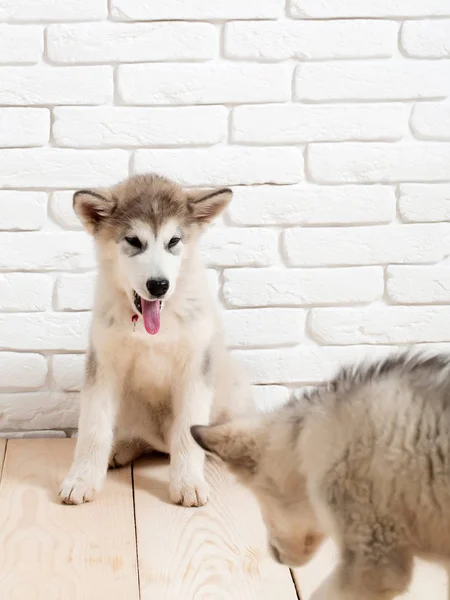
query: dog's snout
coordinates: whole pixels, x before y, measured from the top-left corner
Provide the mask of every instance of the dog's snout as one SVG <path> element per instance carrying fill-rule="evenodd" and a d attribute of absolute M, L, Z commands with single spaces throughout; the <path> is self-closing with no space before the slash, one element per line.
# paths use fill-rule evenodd
<path fill-rule="evenodd" d="M 169 288 L 169 281 L 166 279 L 156 279 L 152 278 L 147 281 L 146 285 L 149 292 L 152 296 L 156 298 L 160 298 L 164 296 L 167 292 Z"/>

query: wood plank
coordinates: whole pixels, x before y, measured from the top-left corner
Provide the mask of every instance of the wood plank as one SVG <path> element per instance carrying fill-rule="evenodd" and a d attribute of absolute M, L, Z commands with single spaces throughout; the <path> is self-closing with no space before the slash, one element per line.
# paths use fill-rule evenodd
<path fill-rule="evenodd" d="M 437 565 L 420 560 L 416 560 L 414 570 L 413 579 L 408 592 L 398 597 L 401 600 L 422 600 L 425 598 L 431 598 L 434 600 L 447 600 L 447 575 L 445 569 Z M 331 571 L 337 560 L 337 551 L 335 546 L 331 541 L 327 541 L 315 557 L 305 566 L 294 570 L 294 579 L 296 583 L 299 594 L 302 600 L 310 600 L 313 592 Z"/>
<path fill-rule="evenodd" d="M 293 570 L 293 575 L 297 590 L 301 600 L 310 600 L 313 592 L 331 571 L 337 559 L 337 553 L 332 542 L 327 540 L 323 545 L 315 556 L 304 566 Z"/>
<path fill-rule="evenodd" d="M 104 490 L 95 502 L 77 507 L 60 505 L 57 498 L 59 486 L 71 462 L 75 440 L 59 439 L 24 439 L 8 441 L 0 490 L 0 595 L 3 600 L 102 600 L 138 600 L 138 592 L 131 473 L 130 468 L 110 473 Z"/>
<path fill-rule="evenodd" d="M 5 439 L 0 439 L 0 482 L 1 480 L 2 472 L 3 468 L 4 458 L 6 450 L 7 440 Z"/>
<path fill-rule="evenodd" d="M 204 508 L 184 508 L 170 504 L 168 492 L 168 465 L 166 459 L 154 458 L 136 463 L 134 469 L 134 485 L 141 596 L 141 600 L 199 600 L 203 599 L 226 600 L 271 600 L 278 598 L 285 600 L 296 600 L 297 596 L 289 569 L 278 564 L 269 556 L 265 531 L 256 502 L 250 494 L 227 475 L 216 461 L 207 461 L 207 477 L 212 489 L 211 499 Z"/>

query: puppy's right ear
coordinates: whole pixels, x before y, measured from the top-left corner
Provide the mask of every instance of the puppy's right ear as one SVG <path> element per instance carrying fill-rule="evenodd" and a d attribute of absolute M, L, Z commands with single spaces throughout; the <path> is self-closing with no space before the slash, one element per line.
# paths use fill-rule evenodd
<path fill-rule="evenodd" d="M 76 213 L 87 231 L 93 235 L 97 232 L 103 220 L 112 214 L 116 206 L 116 203 L 110 190 L 105 188 L 100 188 L 93 190 L 82 190 L 75 192 L 73 199 L 73 206 Z"/>
<path fill-rule="evenodd" d="M 231 200 L 233 193 L 231 189 L 227 188 L 213 190 L 191 190 L 187 192 L 188 204 L 192 219 L 200 225 L 206 225 L 212 222 L 224 210 Z"/>
<path fill-rule="evenodd" d="M 194 439 L 204 450 L 215 454 L 221 458 L 231 469 L 242 474 L 253 474 L 256 472 L 260 457 L 263 441 L 263 430 L 255 420 L 243 419 L 242 420 L 213 426 L 191 426 L 191 433 Z"/>

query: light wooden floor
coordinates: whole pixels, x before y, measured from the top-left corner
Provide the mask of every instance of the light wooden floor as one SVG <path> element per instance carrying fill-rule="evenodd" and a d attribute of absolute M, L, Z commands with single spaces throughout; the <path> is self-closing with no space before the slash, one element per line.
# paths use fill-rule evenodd
<path fill-rule="evenodd" d="M 77 507 L 61 506 L 55 495 L 71 461 L 74 441 L 64 439 L 18 440 L 0 441 L 0 468 L 3 463 L 0 487 L 0 599 L 5 600 L 281 600 L 309 599 L 312 591 L 330 570 L 334 560 L 334 549 L 329 545 L 306 567 L 292 572 L 272 560 L 267 552 L 266 534 L 254 499 L 213 464 L 208 466 L 208 477 L 213 489 L 211 502 L 205 508 L 189 509 L 172 506 L 167 498 L 168 466 L 162 458 L 139 462 L 133 467 L 110 472 L 104 490 L 94 503 Z M 439 569 L 422 564 L 417 571 L 412 591 L 405 597 L 409 600 L 446 600 L 446 578 Z"/>

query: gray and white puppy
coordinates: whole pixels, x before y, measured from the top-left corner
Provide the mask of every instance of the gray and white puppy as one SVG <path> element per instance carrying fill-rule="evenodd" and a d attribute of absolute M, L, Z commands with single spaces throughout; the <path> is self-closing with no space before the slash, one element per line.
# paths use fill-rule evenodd
<path fill-rule="evenodd" d="M 98 272 L 84 388 L 82 392 L 78 439 L 73 463 L 60 491 L 61 500 L 68 504 L 78 504 L 92 500 L 104 483 L 108 466 L 121 466 L 152 450 L 169 453 L 171 458 L 170 495 L 172 502 L 186 506 L 201 506 L 208 500 L 208 486 L 204 477 L 204 453 L 195 443 L 190 434 L 190 426 L 195 423 L 207 423 L 228 413 L 241 414 L 252 407 L 251 389 L 246 377 L 227 350 L 218 308 L 209 291 L 205 268 L 200 255 L 201 234 L 224 209 L 232 198 L 232 190 L 186 190 L 164 177 L 150 174 L 135 176 L 107 189 L 80 190 L 74 194 L 74 207 L 86 229 L 94 238 L 98 260 Z M 239 405 L 228 406 L 228 401 L 233 397 L 239 400 Z"/>
<path fill-rule="evenodd" d="M 313 600 L 384 600 L 394 598 L 406 590 L 411 579 L 413 558 L 417 556 L 447 564 L 450 554 L 450 356 L 442 355 L 433 356 L 401 354 L 370 364 L 341 369 L 334 379 L 312 391 L 306 391 L 273 413 L 213 426 L 192 427 L 192 435 L 203 448 L 220 456 L 230 468 L 257 496 L 267 528 L 274 556 L 285 565 L 302 565 L 313 555 L 325 535 L 333 538 L 340 550 L 340 563 L 315 592 Z"/>

